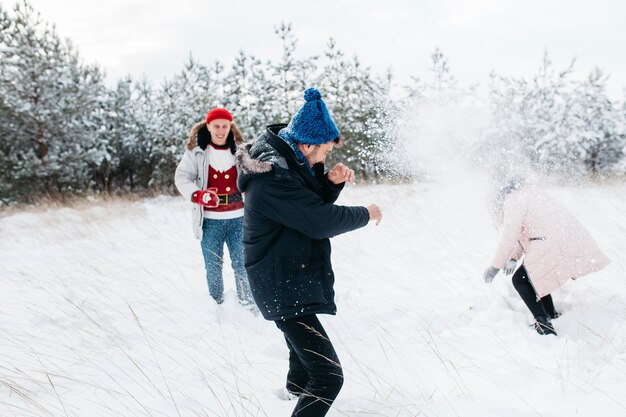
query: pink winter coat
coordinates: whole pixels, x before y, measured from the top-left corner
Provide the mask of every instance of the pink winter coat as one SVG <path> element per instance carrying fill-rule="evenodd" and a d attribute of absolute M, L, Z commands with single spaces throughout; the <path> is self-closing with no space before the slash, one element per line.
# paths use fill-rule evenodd
<path fill-rule="evenodd" d="M 512 192 L 507 196 L 503 206 L 504 218 L 503 229 L 499 245 L 492 263 L 493 267 L 502 269 L 510 258 L 518 260 L 524 255 L 524 265 L 537 295 L 542 298 L 559 287 L 570 278 L 575 279 L 581 276 L 603 269 L 610 261 L 600 249 L 585 227 L 563 206 L 538 190 L 528 187 L 523 187 Z"/>

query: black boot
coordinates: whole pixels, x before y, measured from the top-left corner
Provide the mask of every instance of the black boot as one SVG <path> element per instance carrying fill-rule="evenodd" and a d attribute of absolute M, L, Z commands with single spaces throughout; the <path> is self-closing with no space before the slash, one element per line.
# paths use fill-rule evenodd
<path fill-rule="evenodd" d="M 557 334 L 550 320 L 547 316 L 537 316 L 536 321 L 534 325 L 535 330 L 541 335 L 557 335 Z"/>

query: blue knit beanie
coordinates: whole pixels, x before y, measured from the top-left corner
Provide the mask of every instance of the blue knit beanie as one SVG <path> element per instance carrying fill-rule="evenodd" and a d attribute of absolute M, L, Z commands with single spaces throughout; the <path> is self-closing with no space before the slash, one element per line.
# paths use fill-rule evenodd
<path fill-rule="evenodd" d="M 319 91 L 313 88 L 308 88 L 304 94 L 305 103 L 291 120 L 286 128 L 281 129 L 278 135 L 283 138 L 298 143 L 312 145 L 318 145 L 333 141 L 340 137 L 340 133 L 329 113 Z"/>

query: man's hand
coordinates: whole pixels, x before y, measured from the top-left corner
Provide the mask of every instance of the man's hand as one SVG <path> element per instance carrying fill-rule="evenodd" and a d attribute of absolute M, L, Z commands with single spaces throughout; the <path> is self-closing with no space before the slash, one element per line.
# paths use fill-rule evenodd
<path fill-rule="evenodd" d="M 192 197 L 192 201 L 202 206 L 210 208 L 214 208 L 219 206 L 219 202 L 220 200 L 217 194 L 217 188 L 212 187 L 205 190 L 200 190 L 193 193 Z"/>
<path fill-rule="evenodd" d="M 355 175 L 354 171 L 342 163 L 339 163 L 328 172 L 327 177 L 333 184 L 338 185 L 345 182 L 355 182 Z"/>
<path fill-rule="evenodd" d="M 514 271 L 517 264 L 517 261 L 514 259 L 509 259 L 506 264 L 503 270 L 504 274 L 508 276 L 509 275 L 513 274 Z"/>
<path fill-rule="evenodd" d="M 376 220 L 376 224 L 377 226 L 380 222 L 382 218 L 382 213 L 379 207 L 375 204 L 372 204 L 367 207 L 369 214 L 370 218 L 370 222 L 372 220 Z"/>
<path fill-rule="evenodd" d="M 484 281 L 487 283 L 491 283 L 498 272 L 499 270 L 498 268 L 490 267 L 485 270 L 485 271 L 483 275 Z"/>

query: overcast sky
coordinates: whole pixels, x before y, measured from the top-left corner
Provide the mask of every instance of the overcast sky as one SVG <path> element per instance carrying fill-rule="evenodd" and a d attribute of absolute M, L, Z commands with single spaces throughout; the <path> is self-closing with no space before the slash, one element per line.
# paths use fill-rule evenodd
<path fill-rule="evenodd" d="M 322 54 L 329 39 L 334 37 L 339 48 L 349 55 L 357 55 L 363 63 L 381 74 L 390 66 L 399 84 L 406 83 L 410 75 L 427 78 L 431 52 L 439 46 L 447 56 L 454 75 L 462 82 L 486 84 L 490 70 L 505 75 L 530 77 L 540 65 L 543 53 L 546 49 L 557 68 L 564 69 L 572 58 L 577 58 L 577 77 L 583 77 L 597 65 L 611 75 L 608 85 L 612 97 L 622 99 L 626 79 L 626 0 L 528 0 L 524 1 L 492 0 L 318 0 L 312 1 L 278 0 L 29 0 L 45 20 L 55 23 L 60 34 L 74 42 L 86 63 L 97 62 L 104 68 L 110 84 L 125 74 L 145 75 L 157 83 L 179 71 L 189 53 L 206 65 L 218 59 L 229 66 L 240 49 L 264 59 L 279 59 L 282 45 L 272 29 L 282 22 L 292 23 L 298 42 L 299 57 Z M 12 8 L 16 0 L 0 0 L 4 8 Z"/>

